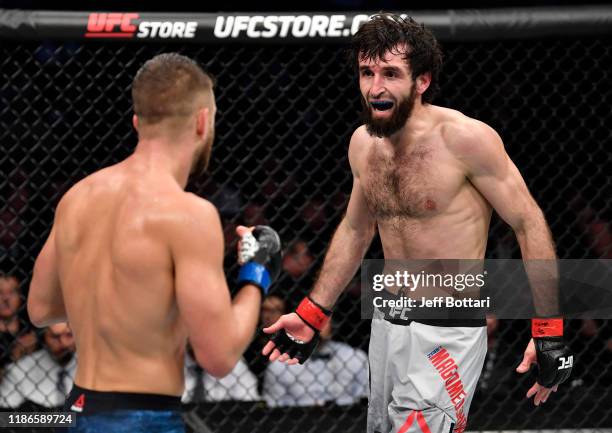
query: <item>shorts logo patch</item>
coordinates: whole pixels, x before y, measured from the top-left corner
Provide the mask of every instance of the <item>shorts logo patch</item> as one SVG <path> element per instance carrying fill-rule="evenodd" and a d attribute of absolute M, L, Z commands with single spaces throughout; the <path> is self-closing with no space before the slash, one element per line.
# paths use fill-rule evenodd
<path fill-rule="evenodd" d="M 457 364 L 446 349 L 442 347 L 438 347 L 431 352 L 427 356 L 433 366 L 438 372 L 440 376 L 444 381 L 446 390 L 455 409 L 456 415 L 456 422 L 451 429 L 451 433 L 463 433 L 466 427 L 467 421 L 467 417 L 463 410 L 465 402 L 466 393 L 459 373 Z"/>
<path fill-rule="evenodd" d="M 71 410 L 79 413 L 83 411 L 85 403 L 85 395 L 81 394 L 77 399 L 73 405 L 71 406 Z"/>

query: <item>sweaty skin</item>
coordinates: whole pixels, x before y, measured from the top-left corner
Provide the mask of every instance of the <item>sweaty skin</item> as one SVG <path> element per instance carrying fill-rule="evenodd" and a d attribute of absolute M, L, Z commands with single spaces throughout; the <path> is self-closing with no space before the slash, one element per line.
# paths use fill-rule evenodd
<path fill-rule="evenodd" d="M 181 323 L 173 285 L 173 263 L 169 246 L 171 226 L 182 219 L 187 197 L 177 184 L 154 174 L 138 173 L 140 167 L 129 167 L 130 163 L 126 162 L 102 171 L 82 181 L 69 191 L 58 206 L 54 229 L 59 271 L 66 311 L 75 333 L 80 362 L 75 383 L 90 389 L 102 388 L 133 392 L 137 389 L 153 392 L 151 378 L 155 378 L 155 393 L 178 395 L 182 388 L 183 373 L 181 368 L 187 334 L 185 326 Z"/>
<path fill-rule="evenodd" d="M 371 136 L 363 125 L 351 137 L 348 154 L 354 181 L 347 211 L 332 240 L 319 277 L 310 296 L 318 304 L 330 309 L 357 271 L 364 255 L 378 229 L 385 259 L 484 259 L 489 226 L 493 209 L 511 226 L 517 237 L 524 260 L 556 258 L 553 241 L 543 214 L 530 193 L 518 170 L 506 153 L 500 136 L 489 126 L 454 110 L 422 103 L 420 96 L 416 101 L 411 115 L 402 129 L 388 137 Z M 394 110 L 399 100 L 408 96 L 415 85 L 417 94 L 422 95 L 429 85 L 430 75 L 424 74 L 413 80 L 409 67 L 400 54 L 387 53 L 383 61 L 359 60 L 360 89 L 365 101 L 394 100 Z M 283 328 L 297 338 L 308 341 L 314 333 L 294 314 L 288 314 L 264 331 L 271 333 Z M 262 352 L 270 355 L 270 359 L 294 364 L 298 361 L 280 353 L 270 341 Z M 528 393 L 528 397 L 537 393 L 535 404 L 547 400 L 550 390 L 535 384 Z M 521 365 L 527 371 L 531 363 L 535 363 L 535 350 L 531 342 Z M 390 118 L 393 110 L 373 111 L 374 118 Z"/>
<path fill-rule="evenodd" d="M 67 192 L 58 205 L 52 230 L 36 262 L 28 302 L 28 310 L 34 324 L 41 326 L 68 320 L 75 336 L 78 360 L 75 384 L 91 390 L 160 394 L 181 396 L 184 385 L 183 371 L 184 353 L 188 336 L 199 364 L 214 376 L 221 377 L 231 370 L 252 338 L 258 319 L 261 296 L 259 289 L 252 285 L 243 286 L 232 302 L 223 271 L 224 243 L 219 215 L 211 203 L 183 190 L 196 155 L 200 155 L 206 138 L 208 108 L 203 108 L 179 131 L 158 127 L 138 128 L 138 118 L 134 117 L 134 124 L 139 131 L 139 143 L 133 155 L 120 163 L 95 173 L 79 182 Z M 247 228 L 239 227 L 239 234 Z"/>

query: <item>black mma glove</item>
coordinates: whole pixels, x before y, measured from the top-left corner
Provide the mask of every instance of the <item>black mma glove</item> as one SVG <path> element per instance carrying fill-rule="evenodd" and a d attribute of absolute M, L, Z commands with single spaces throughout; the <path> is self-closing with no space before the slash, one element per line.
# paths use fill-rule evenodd
<path fill-rule="evenodd" d="M 563 319 L 534 319 L 532 321 L 532 336 L 534 340 L 536 352 L 538 368 L 538 373 L 537 382 L 542 386 L 549 388 L 562 383 L 568 379 L 572 370 L 574 357 L 570 349 L 565 345 L 563 337 Z"/>
<path fill-rule="evenodd" d="M 282 257 L 281 252 L 281 241 L 277 232 L 269 226 L 257 225 L 254 230 L 243 235 L 239 241 L 238 250 L 238 261 L 242 266 L 239 273 L 238 280 L 239 288 L 247 284 L 253 284 L 261 289 L 263 297 L 267 295 L 271 285 L 280 274 Z"/>
<path fill-rule="evenodd" d="M 328 310 L 315 303 L 310 297 L 306 297 L 301 302 L 296 309 L 295 313 L 303 322 L 307 327 L 311 328 L 314 333 L 313 337 L 307 341 L 300 340 L 291 335 L 284 329 L 282 329 L 275 333 L 271 339 L 274 343 L 276 348 L 282 353 L 287 353 L 292 358 L 296 358 L 301 365 L 308 359 L 316 348 L 320 340 L 320 333 L 329 321 L 331 316 L 331 311 Z"/>

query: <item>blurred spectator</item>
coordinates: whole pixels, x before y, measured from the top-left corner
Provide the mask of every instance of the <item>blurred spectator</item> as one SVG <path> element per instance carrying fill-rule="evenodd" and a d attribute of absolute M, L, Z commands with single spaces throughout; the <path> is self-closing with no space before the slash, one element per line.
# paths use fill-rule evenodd
<path fill-rule="evenodd" d="M 16 361 L 22 357 L 33 352 L 37 346 L 37 338 L 35 333 L 19 316 L 20 308 L 23 300 L 19 288 L 20 285 L 18 280 L 15 276 L 5 275 L 0 275 L 0 370 L 12 361 Z"/>
<path fill-rule="evenodd" d="M 211 201 L 217 207 L 219 212 L 223 217 L 232 218 L 238 215 L 243 204 L 243 201 L 239 191 L 231 186 L 226 184 L 220 187 L 212 194 Z"/>
<path fill-rule="evenodd" d="M 264 206 L 259 204 L 251 203 L 245 207 L 242 217 L 244 222 L 243 225 L 249 226 L 264 225 L 268 224 L 265 214 L 265 210 Z"/>
<path fill-rule="evenodd" d="M 571 346 L 576 353 L 588 353 L 592 354 L 588 359 L 584 357 L 576 363 L 575 370 L 571 382 L 573 386 L 580 386 L 586 383 L 612 384 L 612 370 L 606 369 L 598 374 L 593 371 L 592 367 L 598 363 L 609 366 L 612 361 L 612 324 L 610 320 L 581 319 L 579 323 L 579 329 L 577 333 L 577 338 L 572 339 Z M 606 216 L 606 212 L 595 208 L 578 196 L 574 198 L 570 204 L 577 212 L 577 225 L 584 235 L 585 247 L 593 257 L 600 259 L 612 259 L 612 224 Z M 606 301 L 601 305 L 609 305 Z"/>
<path fill-rule="evenodd" d="M 612 259 L 612 224 L 608 221 L 602 218 L 591 208 L 587 206 L 579 215 L 579 222 L 581 227 L 584 231 L 587 241 L 594 254 L 597 258 Z"/>
<path fill-rule="evenodd" d="M 340 405 L 352 405 L 368 395 L 368 360 L 365 352 L 343 343 L 331 340 L 332 332 L 331 320 L 321 333 L 321 341 L 318 347 L 309 360 L 303 365 L 289 365 L 279 362 L 273 362 L 269 364 L 265 372 L 263 389 L 263 397 L 269 407 L 286 406 L 319 406 L 328 403 L 334 403 Z"/>
<path fill-rule="evenodd" d="M 257 389 L 261 391 L 263 383 L 263 375 L 269 363 L 268 358 L 261 355 L 261 351 L 263 347 L 268 341 L 270 336 L 262 332 L 261 329 L 272 324 L 286 312 L 286 304 L 284 300 L 278 296 L 270 295 L 262 303 L 260 318 L 260 324 L 258 333 L 254 340 L 245 353 L 244 356 L 248 363 L 250 370 L 256 377 L 258 381 L 258 385 Z"/>
<path fill-rule="evenodd" d="M 577 212 L 577 220 L 579 228 L 584 234 L 587 248 L 595 258 L 612 259 L 612 223 L 603 215 L 607 212 L 596 210 L 587 203 L 585 203 L 581 197 L 575 197 L 570 204 Z"/>
<path fill-rule="evenodd" d="M 348 204 L 349 196 L 343 191 L 337 191 L 331 198 L 329 202 L 330 204 L 336 211 L 343 212 L 346 210 Z"/>
<path fill-rule="evenodd" d="M 282 155 L 281 158 L 273 153 L 264 156 L 264 161 L 261 162 L 261 166 L 266 174 L 266 179 L 261 181 L 260 188 L 261 197 L 268 203 L 273 203 L 277 201 L 286 202 L 288 197 L 295 193 L 296 189 L 295 179 L 296 173 L 294 164 L 295 160 L 288 155 Z M 271 206 L 271 208 L 276 210 L 277 206 Z"/>
<path fill-rule="evenodd" d="M 314 198 L 305 204 L 302 208 L 301 217 L 306 224 L 314 233 L 318 233 L 327 228 L 328 224 L 328 220 L 324 201 L 318 198 Z"/>
<path fill-rule="evenodd" d="M 244 360 L 240 359 L 232 371 L 225 377 L 218 379 L 207 374 L 197 363 L 194 358 L 191 346 L 189 344 L 185 356 L 185 390 L 182 397 L 182 403 L 214 402 L 231 400 L 236 401 L 256 401 L 261 399 L 257 387 L 257 379 L 247 366 Z"/>
<path fill-rule="evenodd" d="M 589 356 L 580 356 L 575 364 L 571 379 L 572 386 L 578 386 L 595 383 L 602 386 L 608 386 L 612 385 L 612 371 L 608 368 L 602 369 L 597 366 L 603 365 L 608 366 L 612 365 L 612 321 L 609 319 L 583 319 L 570 324 L 570 332 L 575 331 L 575 338 L 571 338 L 571 348 L 578 354 L 589 354 Z M 580 327 L 576 331 L 575 327 L 576 325 Z M 571 325 L 574 325 L 573 330 Z"/>
<path fill-rule="evenodd" d="M 19 241 L 25 227 L 26 211 L 28 206 L 29 195 L 26 186 L 28 178 L 22 171 L 14 171 L 6 177 L 3 176 L 3 181 L 0 187 L 3 199 L 3 203 L 0 207 L 0 256 L 5 257 L 18 257 L 21 252 L 22 245 L 19 245 Z"/>
<path fill-rule="evenodd" d="M 314 258 L 310 251 L 306 242 L 302 240 L 298 240 L 293 243 L 286 253 L 283 258 L 283 269 L 295 279 L 300 277 L 310 269 L 310 267 L 314 261 Z"/>
<path fill-rule="evenodd" d="M 275 322 L 285 313 L 286 309 L 286 305 L 284 300 L 278 296 L 270 295 L 263 301 L 261 311 L 261 327 L 263 328 L 271 326 Z"/>
<path fill-rule="evenodd" d="M 26 356 L 7 366 L 4 378 L 0 386 L 0 407 L 17 409 L 21 406 L 33 404 L 45 408 L 57 408 L 63 405 L 66 396 L 72 386 L 76 367 L 75 346 L 72 331 L 66 323 L 59 323 L 46 328 L 44 332 L 44 348 Z"/>

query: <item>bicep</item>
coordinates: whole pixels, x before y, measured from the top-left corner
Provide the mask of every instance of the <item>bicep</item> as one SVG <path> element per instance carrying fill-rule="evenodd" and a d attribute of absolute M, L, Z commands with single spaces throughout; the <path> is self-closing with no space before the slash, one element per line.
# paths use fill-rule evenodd
<path fill-rule="evenodd" d="M 349 146 L 349 161 L 353 178 L 352 190 L 347 208 L 345 219 L 351 229 L 359 230 L 374 228 L 375 220 L 370 213 L 361 177 L 363 171 L 364 161 L 367 151 L 359 128 L 352 136 Z"/>
<path fill-rule="evenodd" d="M 352 190 L 347 209 L 345 219 L 352 230 L 360 230 L 372 228 L 375 222 L 370 213 L 364 192 L 362 188 L 360 179 L 358 177 L 354 177 Z"/>
<path fill-rule="evenodd" d="M 514 229 L 520 228 L 528 217 L 535 212 L 539 212 L 539 208 L 531 195 L 521 174 L 506 152 L 499 136 L 493 134 L 487 143 L 483 143 L 483 149 L 471 160 L 470 175 L 469 180 L 490 204 L 504 221 Z"/>

